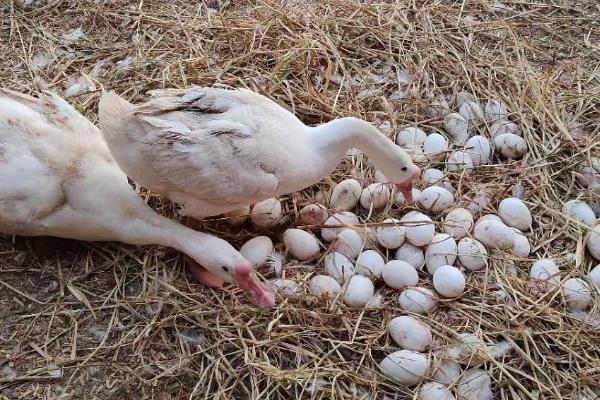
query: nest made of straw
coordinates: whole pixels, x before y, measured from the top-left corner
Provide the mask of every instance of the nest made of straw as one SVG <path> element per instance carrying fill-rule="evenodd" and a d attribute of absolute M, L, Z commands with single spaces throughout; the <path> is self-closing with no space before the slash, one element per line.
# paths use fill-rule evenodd
<path fill-rule="evenodd" d="M 44 0 L 7 0 L 0 7 L 2 86 L 26 92 L 49 88 L 63 94 L 93 121 L 101 89 L 113 89 L 134 101 L 142 101 L 148 89 L 220 82 L 255 89 L 284 105 L 309 124 L 352 114 L 376 122 L 389 121 L 392 135 L 403 125 L 416 125 L 432 131 L 440 126 L 425 113 L 433 97 L 465 90 L 482 98 L 499 97 L 508 104 L 527 141 L 530 152 L 522 161 L 492 165 L 454 179 L 461 200 L 483 189 L 497 202 L 519 184 L 537 222 L 532 237 L 533 257 L 552 256 L 562 261 L 575 251 L 575 261 L 563 261 L 563 272 L 583 275 L 593 263 L 584 251 L 584 231 L 560 214 L 561 203 L 573 197 L 594 195 L 578 188 L 575 171 L 599 151 L 598 122 L 600 111 L 600 14 L 597 1 L 516 2 L 466 1 L 252 1 L 232 2 Z M 0 245 L 0 393 L 9 398 L 65 398 L 82 399 L 281 398 L 350 399 L 411 398 L 414 389 L 398 386 L 378 373 L 376 365 L 384 355 L 396 349 L 385 333 L 388 320 L 399 314 L 396 296 L 387 295 L 383 310 L 358 311 L 312 299 L 284 302 L 272 313 L 255 309 L 236 290 L 212 291 L 188 280 L 180 267 L 180 257 L 152 248 L 137 248 L 116 244 L 81 244 L 79 249 L 39 259 L 26 249 L 29 240 L 5 238 Z M 571 317 L 560 303 L 530 295 L 525 280 L 530 263 L 524 262 L 518 279 L 508 277 L 500 268 L 469 276 L 467 295 L 426 317 L 441 344 L 460 331 L 476 332 L 488 340 L 507 340 L 517 349 L 508 356 L 485 364 L 494 377 L 495 392 L 503 399 L 593 398 L 600 388 L 600 333 Z M 327 181 L 286 198 L 287 224 L 292 223 L 299 205 L 311 199 L 318 188 L 328 189 Z M 257 232 L 226 230 L 220 221 L 206 222 L 205 228 L 239 245 Z M 373 173 L 368 164 L 344 164 L 332 177 L 335 181 L 355 173 L 366 183 Z M 144 195 L 157 211 L 174 217 L 174 207 L 162 198 Z M 491 292 L 500 285 L 516 299 L 512 304 L 500 304 Z M 401 68 L 414 78 L 410 87 L 402 86 Z M 310 276 L 303 268 L 290 270 L 301 280 Z M 409 95 L 391 100 L 400 89 Z M 578 127 L 576 138 L 568 134 Z"/>

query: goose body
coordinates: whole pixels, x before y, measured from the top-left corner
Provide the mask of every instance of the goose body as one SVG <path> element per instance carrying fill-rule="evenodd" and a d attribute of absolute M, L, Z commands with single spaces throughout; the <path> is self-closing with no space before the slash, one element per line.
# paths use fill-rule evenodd
<path fill-rule="evenodd" d="M 90 241 L 119 241 L 136 245 L 156 244 L 171 247 L 184 252 L 206 269 L 195 271 L 198 277 L 206 283 L 231 282 L 254 294 L 258 302 L 264 305 L 273 305 L 273 296 L 257 280 L 248 261 L 228 243 L 215 237 L 197 232 L 158 214 L 148 207 L 128 183 L 127 177 L 117 165 L 99 130 L 90 122 L 56 94 L 46 93 L 37 98 L 7 90 L 0 90 L 0 233 L 26 236 L 52 236 Z"/>
<path fill-rule="evenodd" d="M 355 118 L 343 118 L 315 127 L 308 127 L 294 115 L 270 99 L 246 89 L 228 89 L 212 87 L 194 87 L 186 89 L 169 89 L 150 92 L 151 99 L 142 105 L 133 105 L 112 92 L 104 93 L 101 99 L 99 113 L 102 131 L 115 158 L 124 171 L 134 180 L 152 191 L 163 194 L 182 205 L 184 214 L 197 218 L 225 213 L 271 197 L 303 189 L 319 181 L 334 170 L 349 148 L 356 147 L 364 151 L 383 173 L 392 179 L 404 193 L 410 194 L 410 186 L 419 174 L 419 170 L 411 161 L 407 153 L 366 122 Z"/>

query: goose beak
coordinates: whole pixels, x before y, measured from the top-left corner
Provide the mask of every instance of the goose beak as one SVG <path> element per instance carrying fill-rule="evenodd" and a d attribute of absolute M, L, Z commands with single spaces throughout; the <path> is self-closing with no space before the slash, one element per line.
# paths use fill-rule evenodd
<path fill-rule="evenodd" d="M 259 281 L 249 261 L 245 260 L 241 260 L 236 263 L 234 267 L 234 274 L 239 287 L 252 295 L 257 305 L 268 309 L 275 306 L 275 298 L 274 293 Z"/>
<path fill-rule="evenodd" d="M 410 178 L 406 182 L 402 183 L 396 183 L 395 186 L 398 191 L 403 194 L 407 204 L 413 204 L 412 190 L 414 183 L 420 178 L 421 172 L 420 168 L 413 165 L 411 168 L 414 170 Z"/>

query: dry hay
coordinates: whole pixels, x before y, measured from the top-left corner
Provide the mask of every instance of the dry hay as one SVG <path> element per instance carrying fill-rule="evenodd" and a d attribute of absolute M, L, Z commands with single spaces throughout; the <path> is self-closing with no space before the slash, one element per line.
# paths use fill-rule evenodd
<path fill-rule="evenodd" d="M 574 170 L 598 151 L 598 122 L 600 115 L 600 13 L 596 1 L 508 2 L 513 11 L 494 7 L 482 0 L 453 3 L 448 1 L 384 2 L 331 0 L 231 2 L 141 1 L 37 0 L 24 9 L 18 1 L 5 0 L 0 10 L 2 87 L 28 92 L 50 87 L 61 93 L 79 79 L 84 90 L 68 99 L 93 120 L 101 88 L 113 89 L 138 102 L 148 89 L 218 82 L 255 88 L 286 106 L 309 124 L 347 115 L 391 122 L 393 135 L 402 126 L 415 124 L 432 131 L 440 127 L 426 115 L 429 93 L 446 95 L 464 89 L 482 98 L 502 97 L 524 131 L 530 151 L 523 161 L 487 166 L 470 175 L 455 175 L 454 182 L 463 201 L 482 188 L 497 202 L 519 184 L 534 215 L 533 258 L 551 255 L 559 260 L 565 276 L 585 274 L 594 263 L 584 252 L 584 231 L 558 212 L 563 201 L 580 195 L 593 196 L 579 188 Z M 274 311 L 258 311 L 236 290 L 214 291 L 200 286 L 182 271 L 179 256 L 154 248 L 135 248 L 118 244 L 80 244 L 75 252 L 64 251 L 39 260 L 26 247 L 39 241 L 5 238 L 0 245 L 0 392 L 9 398 L 121 399 L 248 398 L 408 398 L 413 392 L 382 377 L 375 367 L 385 354 L 397 349 L 384 332 L 388 320 L 399 314 L 395 294 L 388 290 L 383 311 L 359 311 L 313 299 L 282 301 Z M 566 399 L 600 392 L 600 333 L 569 316 L 560 300 L 531 296 L 525 283 L 530 261 L 517 261 L 520 275 L 514 279 L 497 267 L 469 276 L 468 293 L 459 301 L 447 302 L 428 318 L 440 346 L 460 332 L 476 332 L 489 341 L 507 340 L 517 348 L 509 356 L 486 364 L 494 379 L 495 391 L 501 399 Z M 328 188 L 329 178 L 315 187 L 286 197 L 287 223 L 291 224 L 299 206 L 311 199 L 319 187 Z M 385 99 L 400 88 L 394 66 L 406 69 L 415 79 L 407 98 L 393 103 Z M 257 232 L 226 230 L 222 221 L 206 222 L 206 228 L 238 244 Z M 337 180 L 354 172 L 367 182 L 373 172 L 366 163 L 346 164 L 332 177 Z M 150 204 L 165 215 L 175 215 L 172 204 L 146 194 Z M 514 303 L 499 302 L 492 293 L 501 287 L 514 296 Z M 85 36 L 70 43 L 62 36 L 80 27 Z M 286 274 L 307 280 L 307 268 L 291 268 Z M 575 119 L 582 124 L 577 140 L 568 135 Z M 390 209 L 371 218 L 374 223 L 398 211 Z"/>

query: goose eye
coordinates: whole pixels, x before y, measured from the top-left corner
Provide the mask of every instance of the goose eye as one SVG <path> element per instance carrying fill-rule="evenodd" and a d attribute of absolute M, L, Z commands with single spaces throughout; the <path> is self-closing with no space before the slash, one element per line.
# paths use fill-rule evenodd
<path fill-rule="evenodd" d="M 403 171 L 407 171 L 407 167 L 402 167 L 401 170 Z"/>
<path fill-rule="evenodd" d="M 228 267 L 224 266 L 222 266 L 222 268 L 225 272 L 229 273 L 230 272 Z"/>

